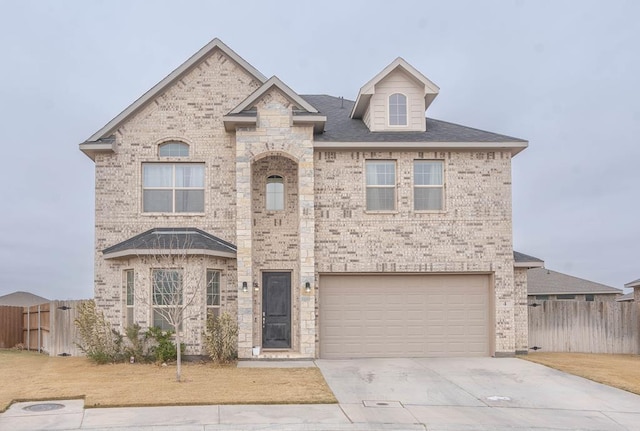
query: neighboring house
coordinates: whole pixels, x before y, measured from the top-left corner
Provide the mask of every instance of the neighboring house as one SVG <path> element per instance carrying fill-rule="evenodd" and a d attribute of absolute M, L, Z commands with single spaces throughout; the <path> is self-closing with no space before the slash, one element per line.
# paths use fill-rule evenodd
<path fill-rule="evenodd" d="M 635 297 L 637 291 L 639 296 L 640 296 L 640 279 L 638 279 L 624 285 L 625 288 L 631 288 L 634 290 L 622 296 L 618 298 L 617 297 L 617 301 L 622 302 L 635 302 L 636 298 Z"/>
<path fill-rule="evenodd" d="M 622 294 L 622 290 L 617 288 L 594 282 L 558 272 L 544 268 L 529 269 L 527 275 L 528 295 L 529 303 L 542 300 L 561 300 L 584 301 L 614 301 Z"/>
<path fill-rule="evenodd" d="M 21 291 L 17 291 L 0 297 L 0 305 L 9 306 L 18 306 L 25 307 L 42 304 L 51 302 L 50 300 L 28 292 Z"/>
<path fill-rule="evenodd" d="M 228 311 L 237 317 L 239 328 L 239 358 L 313 358 L 431 356 L 507 356 L 527 349 L 526 269 L 541 262 L 514 259 L 512 241 L 511 158 L 527 147 L 527 141 L 428 118 L 424 115 L 440 89 L 400 57 L 362 86 L 355 101 L 324 95 L 299 95 L 276 77 L 268 79 L 216 38 L 79 146 L 95 163 L 95 301 L 118 330 L 131 323 L 166 326 L 159 314 L 167 279 L 180 281 L 190 271 L 206 276 L 206 289 L 192 306 L 199 314 L 184 323 L 182 330 L 189 354 L 201 354 L 205 314 Z M 160 268 L 152 257 L 173 247 L 188 249 L 189 258 Z"/>

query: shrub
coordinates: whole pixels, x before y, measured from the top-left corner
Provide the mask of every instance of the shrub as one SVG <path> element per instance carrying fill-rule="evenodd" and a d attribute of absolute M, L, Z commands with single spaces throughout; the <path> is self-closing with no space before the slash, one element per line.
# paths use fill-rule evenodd
<path fill-rule="evenodd" d="M 238 327 L 237 322 L 229 313 L 225 312 L 218 316 L 210 315 L 207 320 L 206 329 L 204 336 L 204 346 L 214 363 L 229 363 L 233 361 L 237 358 L 237 345 Z"/>
<path fill-rule="evenodd" d="M 95 302 L 92 300 L 81 303 L 78 307 L 78 316 L 74 322 L 78 329 L 79 341 L 78 346 L 87 356 L 92 361 L 99 364 L 121 361 L 123 358 L 123 352 L 122 348 L 123 336 L 113 329 L 110 324 L 105 318 L 103 313 L 96 308 Z"/>
<path fill-rule="evenodd" d="M 176 346 L 172 339 L 173 337 L 173 332 L 169 331 L 164 331 L 157 327 L 152 327 L 148 329 L 146 336 L 154 340 L 154 344 L 150 349 L 151 356 L 159 363 L 176 360 L 177 358 L 177 353 Z M 185 344 L 181 342 L 181 354 L 183 354 L 185 349 Z"/>
<path fill-rule="evenodd" d="M 145 363 L 151 362 L 154 358 L 151 351 L 150 340 L 149 341 L 150 336 L 148 331 L 143 333 L 141 331 L 141 327 L 137 324 L 126 327 L 125 332 L 128 342 L 124 352 L 126 358 L 134 358 L 136 362 Z"/>

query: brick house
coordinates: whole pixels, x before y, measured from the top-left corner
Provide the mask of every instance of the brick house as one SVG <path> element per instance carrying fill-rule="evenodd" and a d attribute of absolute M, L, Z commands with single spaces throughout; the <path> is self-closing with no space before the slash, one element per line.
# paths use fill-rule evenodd
<path fill-rule="evenodd" d="M 504 356 L 527 350 L 527 267 L 540 266 L 523 255 L 514 256 L 512 247 L 511 158 L 527 147 L 527 141 L 428 118 L 424 114 L 440 91 L 436 85 L 399 57 L 362 87 L 355 101 L 324 95 L 300 96 L 276 77 L 267 78 L 216 38 L 79 146 L 95 163 L 95 301 L 117 329 L 136 322 L 144 326 L 164 324 L 157 314 L 164 277 L 182 280 L 188 272 L 200 274 L 203 286 L 191 306 L 194 313 L 180 329 L 190 354 L 202 353 L 201 341 L 206 313 L 227 310 L 239 319 L 239 358 L 315 358 L 421 356 Z M 186 249 L 185 259 L 160 268 L 153 258 L 170 244 Z"/>

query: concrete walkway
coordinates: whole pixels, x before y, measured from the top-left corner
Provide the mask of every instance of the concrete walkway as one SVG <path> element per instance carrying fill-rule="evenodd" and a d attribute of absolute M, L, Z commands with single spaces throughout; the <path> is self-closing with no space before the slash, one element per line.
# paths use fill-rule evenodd
<path fill-rule="evenodd" d="M 329 431 L 372 430 L 504 430 L 586 430 L 611 431 L 640 430 L 640 396 L 599 384 L 518 359 L 456 358 L 452 359 L 376 359 L 335 361 L 321 360 L 315 361 L 341 404 L 330 405 L 223 405 L 207 406 L 85 409 L 82 400 L 53 401 L 49 403 L 16 403 L 0 416 L 0 430 L 194 430 L 325 430 Z M 60 409 L 30 411 L 33 405 L 44 404 L 43 409 L 59 404 Z M 296 364 L 273 363 L 272 366 L 291 366 Z M 239 366 L 253 366 L 246 362 Z"/>

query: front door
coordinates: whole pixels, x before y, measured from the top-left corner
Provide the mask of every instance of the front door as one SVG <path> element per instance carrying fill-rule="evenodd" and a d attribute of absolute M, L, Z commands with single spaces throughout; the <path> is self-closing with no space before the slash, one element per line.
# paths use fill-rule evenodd
<path fill-rule="evenodd" d="M 263 348 L 291 348 L 291 273 L 287 272 L 265 272 L 263 275 L 263 294 L 262 301 L 263 305 L 262 316 L 263 321 L 262 342 Z"/>

